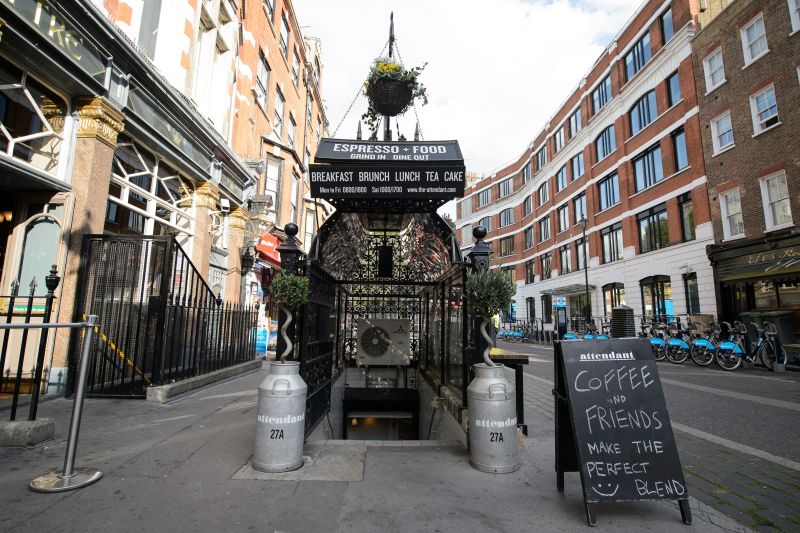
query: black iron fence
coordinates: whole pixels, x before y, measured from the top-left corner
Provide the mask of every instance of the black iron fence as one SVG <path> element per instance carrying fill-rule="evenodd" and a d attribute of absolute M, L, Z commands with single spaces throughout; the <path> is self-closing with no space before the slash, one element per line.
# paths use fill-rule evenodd
<path fill-rule="evenodd" d="M 12 324 L 31 324 L 34 319 L 43 325 L 39 329 L 38 347 L 35 352 L 35 360 L 31 361 L 33 353 L 29 348 L 29 328 L 21 328 L 19 337 L 12 338 L 12 329 L 3 329 L 0 333 L 2 340 L 0 347 L 0 396 L 11 396 L 9 420 L 16 421 L 18 408 L 25 395 L 30 395 L 29 401 L 28 420 L 36 420 L 40 394 L 46 388 L 49 376 L 45 364 L 45 358 L 49 329 L 43 327 L 50 322 L 55 292 L 60 280 L 54 264 L 49 275 L 45 277 L 46 295 L 35 296 L 38 285 L 35 277 L 31 281 L 27 295 L 19 295 L 20 284 L 15 280 L 11 285 L 11 294 L 7 296 L 0 296 L 0 318 L 7 328 Z"/>
<path fill-rule="evenodd" d="M 174 382 L 254 359 L 257 308 L 233 304 L 224 304 L 215 295 L 173 236 L 120 236 L 90 235 L 85 238 L 82 253 L 81 280 L 75 319 L 82 320 L 91 313 L 99 317 L 87 382 L 87 393 L 92 396 L 145 397 L 147 387 Z M 71 370 L 73 374 L 78 361 L 72 361 Z M 72 353 L 77 353 L 74 342 Z"/>

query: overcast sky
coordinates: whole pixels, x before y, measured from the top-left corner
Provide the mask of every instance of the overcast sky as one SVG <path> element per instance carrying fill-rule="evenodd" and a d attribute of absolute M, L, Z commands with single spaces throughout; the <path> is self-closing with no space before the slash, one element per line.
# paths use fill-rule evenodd
<path fill-rule="evenodd" d="M 458 139 L 469 170 L 488 175 L 520 155 L 643 1 L 631 0 L 294 0 L 293 4 L 304 35 L 321 38 L 324 63 L 322 89 L 332 136 L 360 89 L 371 63 L 388 41 L 389 15 L 394 10 L 395 32 L 400 55 L 406 68 L 428 63 L 420 79 L 428 89 L 429 105 L 416 105 L 424 140 Z M 360 94 L 335 135 L 341 138 L 355 138 L 357 122 L 366 109 L 366 98 Z M 413 109 L 398 119 L 401 133 L 412 139 L 416 120 Z"/>

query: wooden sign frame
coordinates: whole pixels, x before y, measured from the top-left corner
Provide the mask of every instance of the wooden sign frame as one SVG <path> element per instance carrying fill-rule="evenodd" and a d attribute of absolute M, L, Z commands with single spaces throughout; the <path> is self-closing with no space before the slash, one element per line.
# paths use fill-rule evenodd
<path fill-rule="evenodd" d="M 557 475 L 557 491 L 564 492 L 564 472 L 580 472 L 587 524 L 591 526 L 596 526 L 596 504 L 605 501 L 633 501 L 670 499 L 677 500 L 683 523 L 692 524 L 688 494 L 667 411 L 660 382 L 650 346 L 646 339 L 630 338 L 620 339 L 577 341 L 556 341 L 554 355 L 554 385 L 553 394 L 555 398 L 555 467 Z M 658 429 L 663 438 L 663 446 L 669 450 L 664 456 L 665 462 L 673 463 L 671 473 L 679 477 L 684 493 L 678 497 L 662 497 L 659 490 L 655 497 L 648 493 L 642 497 L 625 497 L 615 498 L 620 486 L 611 494 L 596 495 L 589 490 L 592 483 L 588 469 L 581 466 L 593 463 L 587 460 L 588 451 L 583 450 L 584 442 L 579 442 L 573 402 L 570 397 L 562 345 L 569 344 L 571 348 L 578 348 L 582 351 L 580 362 L 587 361 L 587 368 L 596 361 L 634 366 L 637 361 L 645 365 L 638 365 L 641 370 L 647 367 L 649 382 L 655 385 L 649 393 L 651 400 L 664 405 L 662 426 Z M 614 357 L 625 357 L 617 362 Z"/>

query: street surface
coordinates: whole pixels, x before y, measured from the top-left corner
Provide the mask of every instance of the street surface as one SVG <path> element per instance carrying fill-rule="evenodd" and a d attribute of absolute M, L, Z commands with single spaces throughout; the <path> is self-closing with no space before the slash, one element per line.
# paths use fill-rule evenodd
<path fill-rule="evenodd" d="M 800 372 L 793 371 L 777 374 L 748 365 L 733 372 L 726 372 L 715 366 L 701 368 L 689 360 L 680 366 L 665 361 L 657 364 L 682 463 L 692 496 L 758 531 L 800 531 L 800 424 L 797 419 L 800 409 Z M 497 347 L 509 352 L 528 355 L 530 363 L 525 369 L 526 418 L 531 436 L 536 436 L 533 422 L 543 414 L 552 421 L 553 401 L 548 395 L 553 383 L 553 348 L 544 345 L 500 343 Z"/>

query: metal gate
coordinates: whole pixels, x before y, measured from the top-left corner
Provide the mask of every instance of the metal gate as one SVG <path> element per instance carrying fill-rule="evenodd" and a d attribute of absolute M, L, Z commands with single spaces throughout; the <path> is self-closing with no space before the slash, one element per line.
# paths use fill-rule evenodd
<path fill-rule="evenodd" d="M 307 268 L 307 274 L 309 281 L 309 300 L 304 309 L 300 354 L 301 367 L 300 372 L 308 387 L 305 424 L 306 436 L 310 433 L 327 413 L 330 407 L 333 365 L 333 350 L 337 324 L 336 301 L 336 288 L 333 278 L 315 261 L 310 261 Z"/>
<path fill-rule="evenodd" d="M 75 318 L 78 322 L 91 313 L 99 316 L 87 381 L 87 392 L 90 396 L 144 398 L 147 387 L 178 381 L 255 358 L 255 329 L 257 310 L 246 307 L 222 303 L 214 294 L 174 238 L 166 236 L 113 236 L 91 235 L 85 237 L 82 252 L 79 290 Z M 70 363 L 70 390 L 78 362 L 75 356 Z M 73 338 L 71 353 L 77 355 L 80 338 Z"/>

